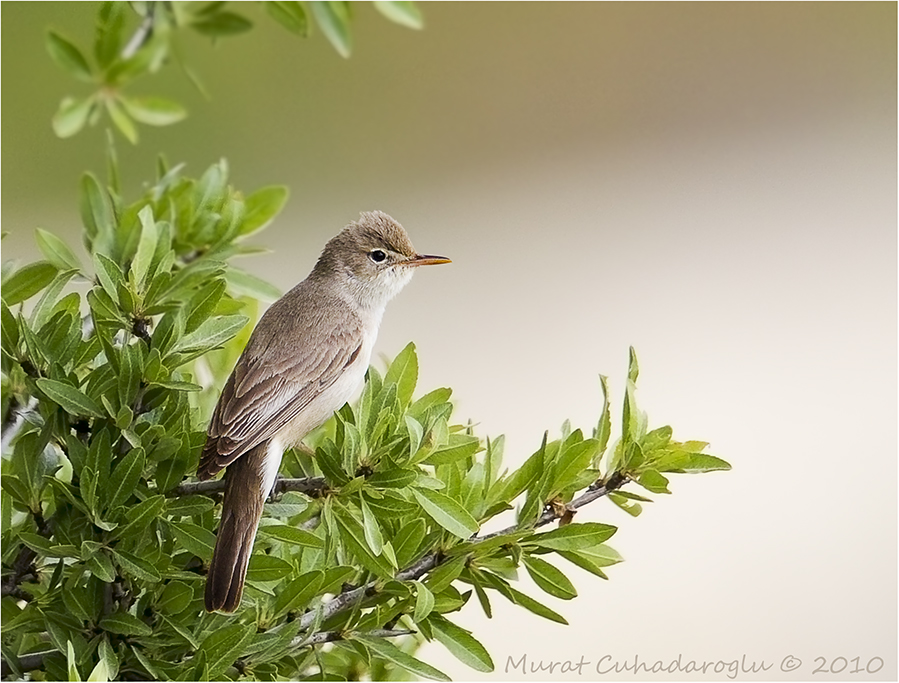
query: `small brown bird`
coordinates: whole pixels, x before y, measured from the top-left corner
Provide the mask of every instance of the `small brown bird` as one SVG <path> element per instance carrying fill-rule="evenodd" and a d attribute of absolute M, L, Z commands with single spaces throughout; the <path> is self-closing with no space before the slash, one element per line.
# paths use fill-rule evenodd
<path fill-rule="evenodd" d="M 205 609 L 232 612 L 239 606 L 249 559 L 265 500 L 274 485 L 284 450 L 298 443 L 312 430 L 319 426 L 355 394 L 363 381 L 386 304 L 407 284 L 417 266 L 451 262 L 447 257 L 417 254 L 402 226 L 384 212 L 366 212 L 327 243 L 311 274 L 272 305 L 260 320 L 224 388 L 211 419 L 197 474 L 201 480 L 212 478 L 225 467 L 226 483 L 219 530 L 206 582 Z"/>

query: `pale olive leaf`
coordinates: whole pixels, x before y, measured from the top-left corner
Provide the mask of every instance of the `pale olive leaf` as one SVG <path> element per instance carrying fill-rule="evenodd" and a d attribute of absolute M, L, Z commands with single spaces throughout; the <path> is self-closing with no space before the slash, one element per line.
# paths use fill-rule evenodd
<path fill-rule="evenodd" d="M 70 384 L 61 381 L 44 378 L 36 379 L 37 386 L 53 401 L 59 405 L 70 414 L 77 416 L 96 417 L 103 417 L 105 414 L 102 408 L 82 391 Z"/>
<path fill-rule="evenodd" d="M 308 4 L 318 25 L 337 52 L 344 58 L 349 58 L 352 51 L 352 39 L 349 26 L 350 18 L 348 2 L 330 1 L 313 1 Z"/>
<path fill-rule="evenodd" d="M 308 34 L 308 23 L 305 12 L 301 3 L 295 0 L 290 1 L 273 1 L 264 3 L 266 9 L 270 16 L 285 28 L 291 32 L 305 38 Z"/>
<path fill-rule="evenodd" d="M 157 127 L 171 125 L 184 119 L 187 115 L 186 109 L 176 102 L 160 97 L 128 97 L 120 96 L 119 100 L 128 114 L 138 122 Z"/>
<path fill-rule="evenodd" d="M 352 640 L 362 643 L 374 654 L 418 676 L 437 681 L 447 681 L 451 680 L 446 674 L 406 653 L 384 638 L 368 636 L 361 633 L 356 633 L 351 636 Z"/>
<path fill-rule="evenodd" d="M 59 271 L 55 265 L 46 261 L 38 261 L 25 266 L 5 278 L 2 284 L 2 299 L 8 306 L 12 306 L 28 299 L 49 285 Z"/>
<path fill-rule="evenodd" d="M 472 636 L 470 632 L 457 625 L 438 614 L 432 614 L 427 621 L 433 629 L 434 637 L 446 647 L 455 657 L 468 666 L 482 673 L 491 673 L 494 669 L 494 664 L 489 654 L 482 644 Z"/>
<path fill-rule="evenodd" d="M 438 491 L 425 489 L 411 488 L 411 492 L 424 511 L 436 522 L 442 527 L 460 538 L 468 538 L 479 530 L 479 526 L 474 518 L 458 502 Z"/>
<path fill-rule="evenodd" d="M 375 0 L 373 4 L 380 13 L 393 22 L 408 28 L 419 30 L 423 28 L 423 19 L 420 11 L 414 2 L 406 0 Z"/>
<path fill-rule="evenodd" d="M 52 119 L 52 127 L 55 134 L 60 138 L 68 138 L 78 133 L 87 123 L 96 101 L 92 96 L 82 99 L 66 98 L 62 101 Z"/>
<path fill-rule="evenodd" d="M 46 47 L 53 61 L 78 79 L 87 82 L 93 82 L 92 71 L 86 59 L 78 48 L 53 30 L 48 30 L 46 37 Z"/>
<path fill-rule="evenodd" d="M 36 231 L 36 241 L 41 252 L 50 263 L 60 270 L 81 270 L 82 266 L 79 260 L 70 247 L 58 236 L 48 231 L 38 228 Z"/>

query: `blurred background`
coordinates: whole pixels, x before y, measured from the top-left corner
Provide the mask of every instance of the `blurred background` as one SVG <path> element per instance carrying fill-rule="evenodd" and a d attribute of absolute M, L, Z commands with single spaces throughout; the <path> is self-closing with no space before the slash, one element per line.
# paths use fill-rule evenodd
<path fill-rule="evenodd" d="M 569 619 L 569 627 L 551 623 L 496 599 L 492 621 L 471 604 L 459 618 L 493 654 L 496 672 L 477 675 L 435 643 L 420 656 L 458 679 L 511 680 L 525 675 L 510 662 L 588 661 L 579 673 L 542 672 L 527 677 L 559 679 L 726 679 L 728 674 L 597 674 L 596 662 L 687 660 L 761 663 L 769 668 L 739 679 L 807 679 L 841 661 L 883 668 L 865 680 L 896 680 L 897 598 L 896 4 L 892 3 L 423 3 L 424 32 L 391 25 L 368 5 L 354 5 L 354 56 L 342 60 L 320 34 L 299 41 L 253 7 L 240 8 L 258 23 L 252 33 L 213 45 L 196 35 L 181 46 L 212 97 L 206 101 L 174 67 L 134 89 L 186 103 L 190 118 L 170 129 L 141 128 L 142 143 L 118 145 L 129 198 L 152 176 L 157 151 L 196 174 L 224 155 L 237 188 L 287 183 L 292 197 L 278 222 L 255 239 L 273 252 L 241 263 L 285 290 L 307 275 L 325 241 L 362 210 L 383 209 L 403 223 L 420 251 L 449 255 L 454 265 L 422 271 L 387 311 L 376 351 L 391 356 L 413 339 L 421 356 L 420 390 L 452 385 L 460 419 L 474 419 L 482 435 L 506 434 L 509 465 L 518 464 L 567 418 L 587 431 L 596 423 L 601 403 L 598 374 L 609 375 L 618 417 L 629 344 L 640 357 L 639 402 L 654 426 L 673 424 L 677 440 L 700 439 L 735 466 L 732 472 L 672 478 L 672 491 L 634 520 L 605 500 L 592 504 L 577 516 L 620 526 L 611 544 L 627 558 L 604 582 L 571 566 L 579 597 L 568 604 L 523 586 Z M 49 25 L 83 46 L 90 40 L 95 7 L 74 3 L 2 3 L 2 175 L 3 259 L 35 259 L 34 227 L 51 228 L 79 244 L 77 182 L 84 169 L 103 173 L 104 131 L 97 127 L 64 142 L 53 137 L 49 122 L 63 95 L 88 93 L 55 67 L 43 49 L 43 32 Z"/>

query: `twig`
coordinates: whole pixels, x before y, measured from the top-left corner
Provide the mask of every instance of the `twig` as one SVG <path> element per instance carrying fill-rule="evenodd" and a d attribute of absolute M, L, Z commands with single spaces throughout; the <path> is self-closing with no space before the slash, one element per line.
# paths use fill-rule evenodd
<path fill-rule="evenodd" d="M 533 528 L 542 527 L 562 517 L 564 513 L 574 511 L 604 496 L 625 484 L 628 480 L 623 474 L 615 472 L 606 479 L 597 481 L 580 496 L 574 499 L 560 510 L 554 507 L 548 508 L 536 521 Z M 300 623 L 301 630 L 309 629 L 321 614 L 321 623 L 337 614 L 353 607 L 363 599 L 377 592 L 377 581 L 371 581 L 365 585 L 343 592 L 319 609 L 307 611 L 301 618 Z M 396 574 L 395 579 L 401 581 L 417 580 L 450 558 L 437 553 L 429 553 L 412 565 Z M 506 528 L 479 538 L 473 537 L 469 542 L 476 544 L 495 537 L 525 530 L 517 525 L 512 525 Z"/>
<path fill-rule="evenodd" d="M 134 56 L 136 53 L 152 36 L 154 28 L 155 12 L 155 2 L 147 2 L 147 12 L 134 34 L 126 45 L 121 54 L 122 60 L 127 60 Z"/>
<path fill-rule="evenodd" d="M 306 637 L 298 636 L 291 641 L 290 647 L 299 649 L 329 642 L 334 642 L 344 640 L 350 638 L 355 635 L 362 635 L 382 638 L 414 635 L 417 631 L 407 630 L 377 629 L 363 632 L 343 632 L 333 631 L 316 633 Z"/>
<path fill-rule="evenodd" d="M 314 494 L 323 491 L 326 487 L 325 479 L 321 477 L 313 478 L 278 478 L 272 490 L 273 495 L 290 491 L 294 491 L 309 494 Z M 167 496 L 181 496 L 204 493 L 214 493 L 224 491 L 225 485 L 224 478 L 216 480 L 184 483 L 170 490 Z"/>

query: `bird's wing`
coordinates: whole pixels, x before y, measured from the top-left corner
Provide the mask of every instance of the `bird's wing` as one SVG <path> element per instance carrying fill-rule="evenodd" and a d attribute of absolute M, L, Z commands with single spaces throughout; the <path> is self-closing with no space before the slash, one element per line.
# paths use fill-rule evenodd
<path fill-rule="evenodd" d="M 292 338 L 281 335 L 255 344 L 251 341 L 228 380 L 212 416 L 198 470 L 199 478 L 208 479 L 255 446 L 274 435 L 298 415 L 311 401 L 334 383 L 359 354 L 363 336 L 361 323 L 330 327 L 320 324 L 293 326 L 293 330 L 300 329 L 301 333 Z"/>

